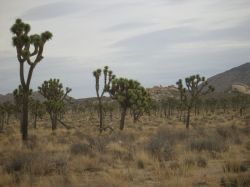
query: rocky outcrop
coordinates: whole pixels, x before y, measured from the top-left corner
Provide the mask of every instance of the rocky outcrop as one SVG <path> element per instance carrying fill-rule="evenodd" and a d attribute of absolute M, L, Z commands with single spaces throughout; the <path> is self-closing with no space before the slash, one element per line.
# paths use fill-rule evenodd
<path fill-rule="evenodd" d="M 178 91 L 177 87 L 176 87 L 172 85 L 170 86 L 165 86 L 167 87 L 159 86 L 154 86 L 153 88 L 149 88 L 147 89 L 152 99 L 156 100 L 157 101 L 167 98 L 174 98 L 178 97 Z"/>
<path fill-rule="evenodd" d="M 243 83 L 234 83 L 231 88 L 231 91 L 234 92 L 238 92 L 244 94 L 250 94 L 250 90 L 249 86 Z"/>

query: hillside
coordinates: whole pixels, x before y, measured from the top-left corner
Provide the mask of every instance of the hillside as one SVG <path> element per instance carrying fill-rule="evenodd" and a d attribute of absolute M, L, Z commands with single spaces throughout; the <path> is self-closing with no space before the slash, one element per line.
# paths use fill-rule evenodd
<path fill-rule="evenodd" d="M 9 101 L 13 103 L 14 102 L 14 98 L 12 93 L 9 93 L 5 95 L 1 95 L 0 93 L 0 103 L 5 103 L 3 102 Z M 32 95 L 32 96 L 35 100 L 44 101 L 44 97 L 39 93 L 38 92 L 34 92 Z"/>
<path fill-rule="evenodd" d="M 244 64 L 239 66 L 231 69 L 222 73 L 216 75 L 208 79 L 209 84 L 213 86 L 215 88 L 215 92 L 219 93 L 220 92 L 226 92 L 231 89 L 232 85 L 235 84 L 242 83 L 248 85 L 246 86 L 250 86 L 250 63 L 246 63 Z"/>

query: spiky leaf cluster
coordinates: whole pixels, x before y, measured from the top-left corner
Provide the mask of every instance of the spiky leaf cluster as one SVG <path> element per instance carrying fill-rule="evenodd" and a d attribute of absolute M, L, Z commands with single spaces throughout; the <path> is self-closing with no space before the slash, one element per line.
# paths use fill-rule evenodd
<path fill-rule="evenodd" d="M 63 87 L 63 86 L 59 79 L 51 79 L 48 81 L 43 81 L 45 82 L 41 85 L 43 86 L 38 87 L 39 93 L 46 98 L 45 104 L 48 112 L 50 113 L 51 112 L 57 113 L 63 110 L 64 106 L 64 100 L 65 100 L 67 95 L 71 90 L 71 89 L 67 87 L 65 93 Z"/>
<path fill-rule="evenodd" d="M 200 77 L 200 75 L 196 74 L 198 75 L 193 75 L 189 77 L 185 78 L 185 85 L 184 87 L 183 82 L 181 79 L 176 83 L 178 87 L 178 89 L 180 93 L 180 98 L 184 103 L 190 107 L 192 107 L 189 105 L 193 105 L 196 100 L 202 95 L 206 95 L 214 91 L 214 88 L 210 85 L 208 85 L 208 83 L 205 78 L 206 77 Z"/>
<path fill-rule="evenodd" d="M 118 78 L 120 79 L 114 79 L 112 82 L 112 86 L 110 90 L 111 97 L 119 102 L 119 103 L 122 107 L 126 107 L 129 108 L 133 106 L 135 107 L 135 106 L 139 108 L 148 106 L 149 102 L 149 95 L 145 89 L 145 88 L 140 85 L 140 83 L 134 80 L 130 79 L 122 78 Z"/>
<path fill-rule="evenodd" d="M 15 106 L 17 111 L 20 112 L 22 107 L 23 100 L 24 90 L 22 86 L 20 85 L 19 84 L 18 88 L 13 91 L 14 100 Z M 32 94 L 32 89 L 30 89 L 28 94 L 29 96 L 29 98 Z"/>
<path fill-rule="evenodd" d="M 29 24 L 25 23 L 20 19 L 17 19 L 15 23 L 11 28 L 11 31 L 14 35 L 12 39 L 13 46 L 16 47 L 17 52 L 17 56 L 20 63 L 27 61 L 30 65 L 34 65 L 41 61 L 43 57 L 42 56 L 43 49 L 46 42 L 52 38 L 52 33 L 48 31 L 43 32 L 39 35 L 37 34 L 29 35 L 31 28 Z M 31 57 L 35 57 L 34 61 L 31 60 Z"/>
<path fill-rule="evenodd" d="M 115 78 L 115 74 L 114 76 L 113 73 L 109 68 L 108 66 L 105 66 L 103 70 L 99 69 L 98 69 L 93 72 L 93 76 L 95 77 L 96 83 L 96 91 L 98 99 L 99 97 L 103 97 L 104 94 L 109 91 L 112 80 L 116 79 Z M 103 73 L 104 87 L 102 92 L 100 94 L 100 78 L 102 73 Z"/>
<path fill-rule="evenodd" d="M 30 99 L 30 104 L 29 102 L 30 109 L 30 113 L 32 116 L 36 116 L 40 118 L 45 114 L 45 108 L 44 104 L 40 101 L 38 100 Z"/>

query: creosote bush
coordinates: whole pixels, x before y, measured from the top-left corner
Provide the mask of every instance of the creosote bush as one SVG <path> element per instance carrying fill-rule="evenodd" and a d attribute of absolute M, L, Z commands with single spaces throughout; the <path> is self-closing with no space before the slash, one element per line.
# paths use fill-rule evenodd
<path fill-rule="evenodd" d="M 80 154 L 84 154 L 85 155 L 90 153 L 91 151 L 90 146 L 88 144 L 82 143 L 75 143 L 77 144 L 72 144 L 70 148 L 71 153 L 76 155 Z"/>
<path fill-rule="evenodd" d="M 159 136 L 155 136 L 151 138 L 146 146 L 146 150 L 154 157 L 160 161 L 167 161 L 172 159 L 173 157 L 173 149 L 172 144 L 168 141 L 167 137 Z"/>
<path fill-rule="evenodd" d="M 228 145 L 220 138 L 216 136 L 211 137 L 207 136 L 208 137 L 193 138 L 195 139 L 190 140 L 190 144 L 189 145 L 192 151 L 201 151 L 218 152 L 223 152 L 227 150 L 228 149 Z"/>
<path fill-rule="evenodd" d="M 240 144 L 242 143 L 240 139 L 238 130 L 236 126 L 233 125 L 228 127 L 227 126 L 223 127 L 219 127 L 216 129 L 218 134 L 225 139 L 224 141 L 226 140 L 233 143 Z"/>
<path fill-rule="evenodd" d="M 224 187 L 249 187 L 250 185 L 250 174 L 248 173 L 240 173 L 242 174 L 235 175 L 231 175 L 225 176 L 221 178 L 221 186 Z"/>
<path fill-rule="evenodd" d="M 226 161 L 223 166 L 223 171 L 225 172 L 229 172 L 236 173 L 243 172 L 247 171 L 247 167 L 244 165 L 245 164 L 241 162 L 236 160 L 237 161 L 233 160 L 235 161 Z"/>
<path fill-rule="evenodd" d="M 200 156 L 196 158 L 196 163 L 198 167 L 202 167 L 203 168 L 207 167 L 207 160 L 203 157 Z"/>
<path fill-rule="evenodd" d="M 5 168 L 7 172 L 11 174 L 20 173 L 28 173 L 31 175 L 39 176 L 50 175 L 53 173 L 60 174 L 64 174 L 67 172 L 68 164 L 68 159 L 66 155 L 61 153 L 46 153 L 36 152 L 32 151 L 34 152 L 17 152 L 9 158 L 5 164 Z"/>

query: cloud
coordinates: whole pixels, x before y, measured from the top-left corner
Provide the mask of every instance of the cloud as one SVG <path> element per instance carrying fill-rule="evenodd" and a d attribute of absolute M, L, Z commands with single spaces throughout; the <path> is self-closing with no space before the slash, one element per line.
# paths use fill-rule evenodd
<path fill-rule="evenodd" d="M 190 43 L 195 44 L 199 44 L 197 48 L 198 48 L 200 44 L 213 43 L 218 44 L 220 41 L 223 45 L 225 42 L 229 45 L 224 45 L 225 49 L 226 47 L 234 46 L 229 44 L 230 42 L 234 44 L 237 40 L 239 47 L 242 42 L 242 47 L 246 44 L 243 42 L 250 40 L 250 36 L 248 31 L 250 30 L 250 26 L 249 22 L 244 22 L 240 24 L 233 27 L 220 29 L 208 30 L 201 30 L 190 27 L 189 26 L 172 28 L 145 33 L 132 37 L 119 41 L 112 45 L 112 47 L 120 49 L 120 53 L 143 54 L 147 56 L 154 54 L 166 55 L 162 52 L 172 47 L 174 47 L 179 44 L 190 46 Z M 193 45 L 194 50 L 196 45 Z M 216 48 L 216 45 L 213 47 Z"/>
<path fill-rule="evenodd" d="M 63 16 L 66 16 L 83 10 L 83 6 L 81 6 L 81 4 L 75 2 L 71 2 L 61 1 L 63 2 L 58 2 L 37 6 L 26 11 L 21 17 L 28 20 L 36 20 L 34 21 L 41 20 L 55 18 Z"/>
<path fill-rule="evenodd" d="M 148 26 L 152 26 L 153 24 L 154 23 L 138 22 L 128 22 L 130 23 L 126 23 L 118 24 L 114 25 L 106 29 L 106 31 L 122 31 L 132 29 L 143 28 Z"/>

